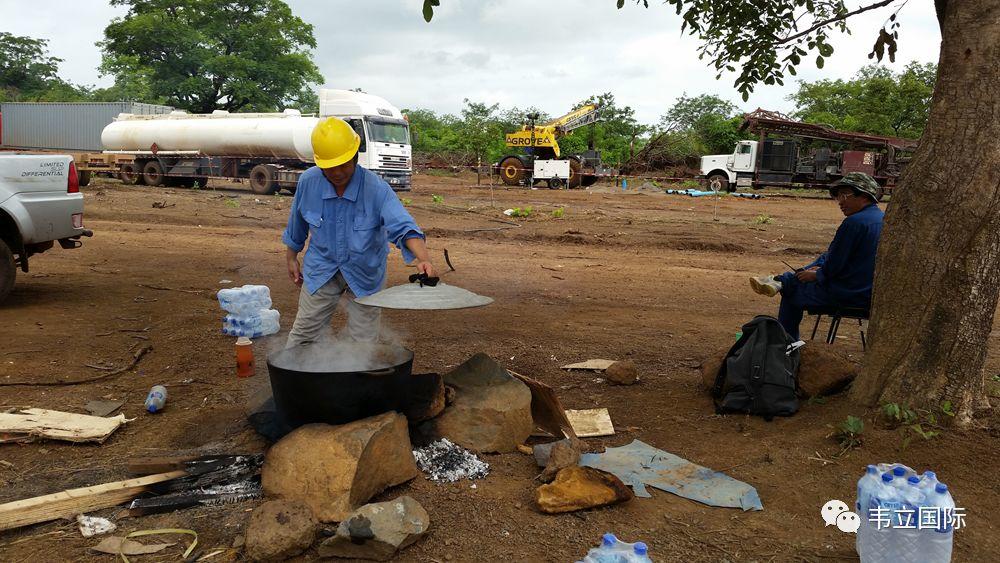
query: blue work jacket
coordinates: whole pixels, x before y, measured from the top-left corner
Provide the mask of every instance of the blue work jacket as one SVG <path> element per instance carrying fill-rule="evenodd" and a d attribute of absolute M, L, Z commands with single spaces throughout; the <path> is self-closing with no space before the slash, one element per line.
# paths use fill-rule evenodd
<path fill-rule="evenodd" d="M 840 302 L 849 305 L 868 307 L 871 298 L 878 244 L 882 228 L 884 213 L 876 203 L 872 203 L 855 214 L 845 217 L 828 248 L 817 260 L 805 267 L 819 266 L 817 273 L 817 282 Z"/>
<path fill-rule="evenodd" d="M 388 184 L 378 176 L 360 166 L 356 169 L 343 195 L 339 196 L 320 168 L 314 166 L 303 173 L 299 178 L 283 240 L 288 248 L 300 253 L 308 239 L 309 243 L 303 263 L 304 286 L 312 294 L 341 272 L 354 295 L 361 297 L 377 292 L 384 286 L 389 242 L 401 250 L 405 262 L 413 261 L 414 256 L 404 244 L 407 239 L 425 236 Z"/>

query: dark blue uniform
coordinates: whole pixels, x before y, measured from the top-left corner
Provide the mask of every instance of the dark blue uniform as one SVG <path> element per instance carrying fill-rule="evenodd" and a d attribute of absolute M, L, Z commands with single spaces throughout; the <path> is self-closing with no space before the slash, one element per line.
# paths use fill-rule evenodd
<path fill-rule="evenodd" d="M 805 268 L 819 266 L 816 283 L 801 283 L 792 272 L 787 272 L 775 278 L 782 283 L 782 297 L 778 317 L 781 324 L 792 337 L 799 339 L 799 326 L 805 308 L 812 306 L 835 306 L 868 308 L 870 304 L 878 243 L 882 227 L 884 214 L 875 202 L 860 211 L 845 218 L 826 252 Z"/>

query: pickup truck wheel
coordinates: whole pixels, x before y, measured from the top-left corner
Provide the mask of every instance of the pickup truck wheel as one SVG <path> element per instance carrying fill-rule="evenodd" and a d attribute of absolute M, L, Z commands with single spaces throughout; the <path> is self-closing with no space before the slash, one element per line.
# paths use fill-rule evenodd
<path fill-rule="evenodd" d="M 270 195 L 276 193 L 280 188 L 277 183 L 277 172 L 273 166 L 261 164 L 254 167 L 250 173 L 250 186 L 252 191 L 257 194 L 264 195 Z"/>
<path fill-rule="evenodd" d="M 164 184 L 165 177 L 162 165 L 157 160 L 153 160 L 146 163 L 142 170 L 144 183 L 149 186 L 155 187 Z"/>
<path fill-rule="evenodd" d="M 16 268 L 12 252 L 4 241 L 0 239 L 0 302 L 4 301 L 11 291 L 15 281 L 17 268 Z"/>
<path fill-rule="evenodd" d="M 735 192 L 735 186 L 731 186 L 727 177 L 720 174 L 716 174 L 708 177 L 707 181 L 708 183 L 708 189 L 712 191 L 723 192 Z"/>

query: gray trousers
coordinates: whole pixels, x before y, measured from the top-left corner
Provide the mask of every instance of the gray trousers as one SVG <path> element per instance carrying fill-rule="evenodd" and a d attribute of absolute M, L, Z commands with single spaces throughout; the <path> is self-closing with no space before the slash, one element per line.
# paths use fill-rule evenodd
<path fill-rule="evenodd" d="M 342 274 L 338 272 L 334 277 L 313 294 L 309 293 L 305 286 L 301 287 L 297 314 L 287 340 L 286 347 L 312 343 L 318 340 L 321 334 L 330 324 L 337 305 L 342 295 L 348 293 L 346 304 L 347 316 L 347 335 L 351 340 L 358 341 L 373 342 L 377 340 L 379 334 L 380 308 L 356 304 L 354 296 Z"/>

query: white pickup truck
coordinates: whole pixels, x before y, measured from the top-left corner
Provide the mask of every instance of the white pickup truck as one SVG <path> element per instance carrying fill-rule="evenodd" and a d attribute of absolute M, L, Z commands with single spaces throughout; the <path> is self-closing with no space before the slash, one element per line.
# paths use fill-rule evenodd
<path fill-rule="evenodd" d="M 0 303 L 4 300 L 13 288 L 17 269 L 28 272 L 28 260 L 30 256 L 49 250 L 57 240 L 64 249 L 80 247 L 80 236 L 90 237 L 94 234 L 83 227 L 83 197 L 79 190 L 79 182 L 73 159 L 63 155 L 32 155 L 16 154 L 0 154 Z"/>

